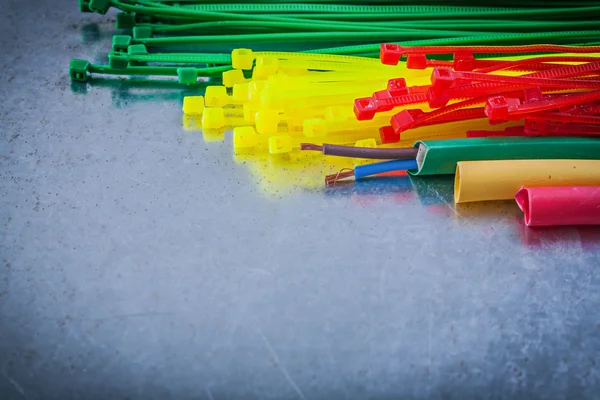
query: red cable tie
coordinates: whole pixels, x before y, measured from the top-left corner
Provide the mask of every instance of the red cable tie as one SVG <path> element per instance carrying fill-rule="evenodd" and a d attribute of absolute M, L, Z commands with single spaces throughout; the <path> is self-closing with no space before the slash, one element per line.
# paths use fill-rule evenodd
<path fill-rule="evenodd" d="M 481 104 L 486 104 L 489 98 L 488 94 L 470 99 L 447 106 L 445 106 L 424 114 L 416 120 L 407 115 L 406 110 L 399 112 L 392 117 L 390 122 L 396 133 L 398 133 L 422 125 L 430 120 L 434 119 L 455 111 L 462 109 L 467 108 Z M 504 92 L 503 95 L 509 97 L 520 96 L 524 95 L 522 90 L 518 90 L 519 91 Z M 495 120 L 504 120 L 504 118 L 492 118 Z"/>
<path fill-rule="evenodd" d="M 503 130 L 499 131 L 481 130 L 470 130 L 466 132 L 466 137 L 469 138 L 495 137 L 506 136 L 521 136 L 525 135 L 523 126 L 518 126 L 514 127 L 508 127 Z"/>
<path fill-rule="evenodd" d="M 391 126 L 387 125 L 389 126 L 384 126 L 379 129 L 380 137 L 382 144 L 385 144 L 396 143 L 400 141 L 400 134 L 396 134 Z"/>
<path fill-rule="evenodd" d="M 528 136 L 600 136 L 600 125 L 565 123 L 553 123 L 542 120 L 535 120 L 525 119 L 524 134 Z"/>
<path fill-rule="evenodd" d="M 513 89 L 517 89 L 523 85 L 511 85 L 495 82 L 481 82 L 476 84 L 450 87 L 445 91 L 438 89 L 430 89 L 427 96 L 430 108 L 437 108 L 445 106 L 451 99 L 463 99 L 478 96 L 485 94 L 491 95 Z M 540 71 L 533 73 L 519 76 L 522 78 L 541 78 L 552 79 L 581 77 L 596 71 L 600 69 L 600 62 L 598 63 L 592 63 L 577 65 L 570 65 L 548 70 Z M 584 82 L 587 79 L 579 79 Z"/>
<path fill-rule="evenodd" d="M 507 117 L 513 117 L 519 115 L 524 115 L 552 110 L 557 110 L 563 107 L 596 101 L 600 99 L 600 90 L 588 92 L 571 94 L 549 99 L 521 104 L 515 107 L 505 107 L 502 99 L 498 99 L 505 96 L 498 96 L 490 98 L 492 105 L 489 110 L 488 114 L 488 106 L 490 101 L 486 105 L 486 115 L 491 119 L 503 119 L 502 117 L 498 118 L 495 116 L 504 114 L 504 108 L 507 113 Z M 496 115 L 496 109 L 499 110 Z"/>
<path fill-rule="evenodd" d="M 431 119 L 426 122 L 420 123 L 417 127 L 429 126 L 475 119 L 481 119 L 486 117 L 483 108 L 469 108 L 467 109 L 462 109 L 451 112 L 436 118 Z M 393 126 L 387 126 L 380 128 L 380 135 L 383 143 L 394 143 L 400 141 L 401 137 L 401 133 L 394 130 Z M 418 120 L 421 116 L 425 114 L 422 110 L 406 110 L 405 117 L 413 120 Z M 500 122 L 507 122 L 505 121 L 497 121 Z"/>
<path fill-rule="evenodd" d="M 580 114 L 575 114 L 560 112 L 543 112 L 539 113 L 528 114 L 525 118 L 531 120 L 544 121 L 550 121 L 558 123 L 575 123 L 579 124 L 600 125 L 600 116 Z"/>
<path fill-rule="evenodd" d="M 493 71 L 502 69 L 512 71 L 534 71 L 550 69 L 562 66 L 561 64 L 549 64 L 540 62 L 524 63 L 515 64 L 514 66 L 502 66 L 507 62 L 494 60 L 479 60 L 475 59 L 472 64 L 467 64 L 465 59 L 457 59 L 455 55 L 455 61 L 428 60 L 424 54 L 411 54 L 407 56 L 406 65 L 408 69 L 424 70 L 424 69 L 437 67 L 452 68 L 457 71 L 471 71 L 475 70 L 479 72 L 483 69 L 489 69 Z"/>
<path fill-rule="evenodd" d="M 580 105 L 582 115 L 583 114 L 593 115 L 600 114 L 600 105 L 598 104 L 586 104 L 584 105 Z"/>
<path fill-rule="evenodd" d="M 415 54 L 451 54 L 455 53 L 502 54 L 527 53 L 595 53 L 600 52 L 600 46 L 572 46 L 543 44 L 537 45 L 507 46 L 489 46 L 485 45 L 475 46 L 403 46 L 396 44 L 382 44 L 380 48 L 380 59 L 383 64 L 393 65 L 397 65 L 401 58 L 404 56 Z"/>
<path fill-rule="evenodd" d="M 409 94 L 409 89 L 406 80 L 403 78 L 397 78 L 395 79 L 391 79 L 388 81 L 387 90 L 391 96 L 398 96 L 405 95 Z"/>
<path fill-rule="evenodd" d="M 376 113 L 383 111 L 387 109 L 391 109 L 412 104 L 427 103 L 427 94 L 423 92 L 421 93 L 417 93 L 394 97 L 377 99 L 370 97 L 356 99 L 354 103 L 354 112 L 358 121 L 367 120 L 372 120 Z"/>
<path fill-rule="evenodd" d="M 486 115 L 491 116 L 491 121 L 504 120 L 519 120 L 524 117 L 521 115 L 510 115 L 510 111 L 518 109 L 521 104 L 527 104 L 545 101 L 562 101 L 569 98 L 568 95 L 549 95 L 545 96 L 539 87 L 532 87 L 523 90 L 523 103 L 517 98 L 507 98 L 504 96 L 493 96 L 489 98 L 484 108 Z M 565 122 L 595 124 L 600 124 L 600 118 L 592 114 L 582 114 L 581 109 L 579 104 L 558 107 L 559 112 L 544 112 L 528 114 L 527 118 L 539 120 L 545 120 L 559 122 Z M 593 104 L 587 104 L 587 106 L 593 106 Z"/>
<path fill-rule="evenodd" d="M 488 73 L 515 67 L 540 64 L 547 65 L 551 67 L 559 67 L 563 64 L 545 64 L 545 63 L 568 62 L 595 62 L 600 61 L 600 58 L 596 57 L 574 56 L 547 56 L 545 57 L 534 57 L 522 60 L 502 62 L 495 65 L 480 69 L 476 72 L 484 73 Z"/>
<path fill-rule="evenodd" d="M 374 92 L 372 98 L 361 98 L 355 100 L 354 110 L 357 120 L 369 120 L 373 119 L 376 113 L 389 111 L 397 107 L 413 104 L 424 103 L 427 101 L 426 94 L 429 86 L 417 86 L 407 87 L 406 82 L 404 78 L 396 78 L 388 81 L 387 90 Z"/>
<path fill-rule="evenodd" d="M 488 82 L 499 83 L 507 85 L 530 86 L 539 86 L 551 88 L 574 89 L 600 89 L 600 80 L 581 80 L 569 79 L 547 78 L 541 78 L 522 76 L 507 76 L 481 73 L 477 72 L 457 72 L 450 69 L 442 68 L 435 68 L 432 74 L 431 81 L 432 82 L 431 93 L 435 94 L 439 94 L 443 93 L 453 86 L 458 86 L 466 80 L 471 81 Z M 598 62 L 593 69 L 600 69 L 600 62 Z"/>

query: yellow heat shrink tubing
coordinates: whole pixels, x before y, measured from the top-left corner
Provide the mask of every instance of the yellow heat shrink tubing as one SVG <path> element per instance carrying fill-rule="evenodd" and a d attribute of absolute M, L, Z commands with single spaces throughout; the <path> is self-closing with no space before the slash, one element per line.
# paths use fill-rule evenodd
<path fill-rule="evenodd" d="M 600 160 L 502 160 L 498 161 L 474 161 L 458 162 L 456 171 L 454 193 L 455 202 L 460 203 L 480 201 L 501 200 L 513 199 L 518 190 L 522 187 L 565 186 L 589 186 L 600 185 Z"/>

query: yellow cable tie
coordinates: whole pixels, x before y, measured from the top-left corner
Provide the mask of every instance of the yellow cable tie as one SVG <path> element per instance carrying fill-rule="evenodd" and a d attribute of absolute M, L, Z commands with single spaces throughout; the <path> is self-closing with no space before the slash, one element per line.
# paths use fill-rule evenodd
<path fill-rule="evenodd" d="M 232 88 L 235 84 L 247 83 L 251 81 L 251 80 L 244 77 L 242 70 L 233 69 L 235 70 L 224 71 L 222 75 L 222 81 L 224 86 L 228 88 Z"/>
<path fill-rule="evenodd" d="M 204 97 L 206 107 L 223 107 L 229 105 L 239 105 L 243 104 L 243 102 L 229 95 L 225 86 L 207 86 Z"/>
<path fill-rule="evenodd" d="M 185 115 L 194 116 L 198 116 L 202 115 L 205 108 L 205 101 L 203 96 L 187 96 L 184 97 L 182 109 Z"/>
<path fill-rule="evenodd" d="M 365 65 L 382 65 L 380 60 L 371 58 L 352 56 L 307 53 L 289 52 L 254 52 L 250 49 L 240 48 L 232 51 L 232 65 L 234 69 L 251 70 L 253 66 L 254 60 L 258 57 L 273 57 L 277 59 L 286 60 L 322 61 L 345 63 L 359 63 Z"/>
<path fill-rule="evenodd" d="M 234 128 L 233 135 L 234 150 L 236 154 L 246 154 L 251 153 L 256 154 L 261 153 L 280 154 L 287 153 L 300 148 L 300 144 L 306 141 L 302 134 L 297 132 L 281 132 L 273 136 L 266 136 L 258 134 L 254 128 L 250 126 Z M 327 143 L 338 144 L 351 144 L 356 142 L 357 140 L 370 139 L 380 142 L 380 136 L 377 129 L 358 132 L 352 132 L 338 135 L 327 138 Z M 315 144 L 323 144 L 324 141 L 317 140 Z"/>
<path fill-rule="evenodd" d="M 238 115 L 228 115 L 225 108 L 221 107 L 211 107 L 205 109 L 202 118 L 202 129 L 219 129 L 225 127 L 233 127 L 244 126 L 248 124 L 241 115 L 241 113 Z"/>
<path fill-rule="evenodd" d="M 322 137 L 332 133 L 352 131 L 359 131 L 374 128 L 378 129 L 383 126 L 389 124 L 390 117 L 386 115 L 375 117 L 373 120 L 363 121 L 352 120 L 329 122 L 322 118 L 305 119 L 303 125 L 303 134 L 307 137 L 313 138 L 318 137 Z"/>

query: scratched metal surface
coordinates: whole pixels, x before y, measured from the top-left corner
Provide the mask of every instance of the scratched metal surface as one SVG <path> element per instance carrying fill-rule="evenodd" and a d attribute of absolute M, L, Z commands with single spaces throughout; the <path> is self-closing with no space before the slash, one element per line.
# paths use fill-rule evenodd
<path fill-rule="evenodd" d="M 323 167 L 298 166 L 293 159 L 232 159 L 231 145 L 182 128 L 180 105 L 183 93 L 175 84 L 150 87 L 128 80 L 107 80 L 72 86 L 66 72 L 70 57 L 98 60 L 109 46 L 112 16 L 78 15 L 74 1 L 41 2 L 9 0 L 0 18 L 2 61 L 0 175 L 0 399 L 343 399 L 598 398 L 600 391 L 600 230 L 593 228 L 526 230 L 518 211 L 512 203 L 487 203 L 455 209 L 451 201 L 452 180 L 437 178 L 413 181 L 401 176 L 324 191 L 319 185 Z"/>

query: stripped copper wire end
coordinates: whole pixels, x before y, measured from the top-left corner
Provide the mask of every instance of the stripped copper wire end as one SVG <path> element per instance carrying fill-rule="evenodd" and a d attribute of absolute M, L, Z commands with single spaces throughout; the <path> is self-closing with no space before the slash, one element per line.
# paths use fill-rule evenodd
<path fill-rule="evenodd" d="M 302 143 L 300 146 L 300 150 L 320 151 L 322 152 L 324 147 L 319 145 L 307 143 Z"/>
<path fill-rule="evenodd" d="M 346 178 L 354 177 L 354 171 L 355 170 L 346 168 L 341 170 L 336 174 L 328 175 L 325 178 L 325 184 L 327 187 L 334 186 L 341 180 L 348 179 Z"/>

